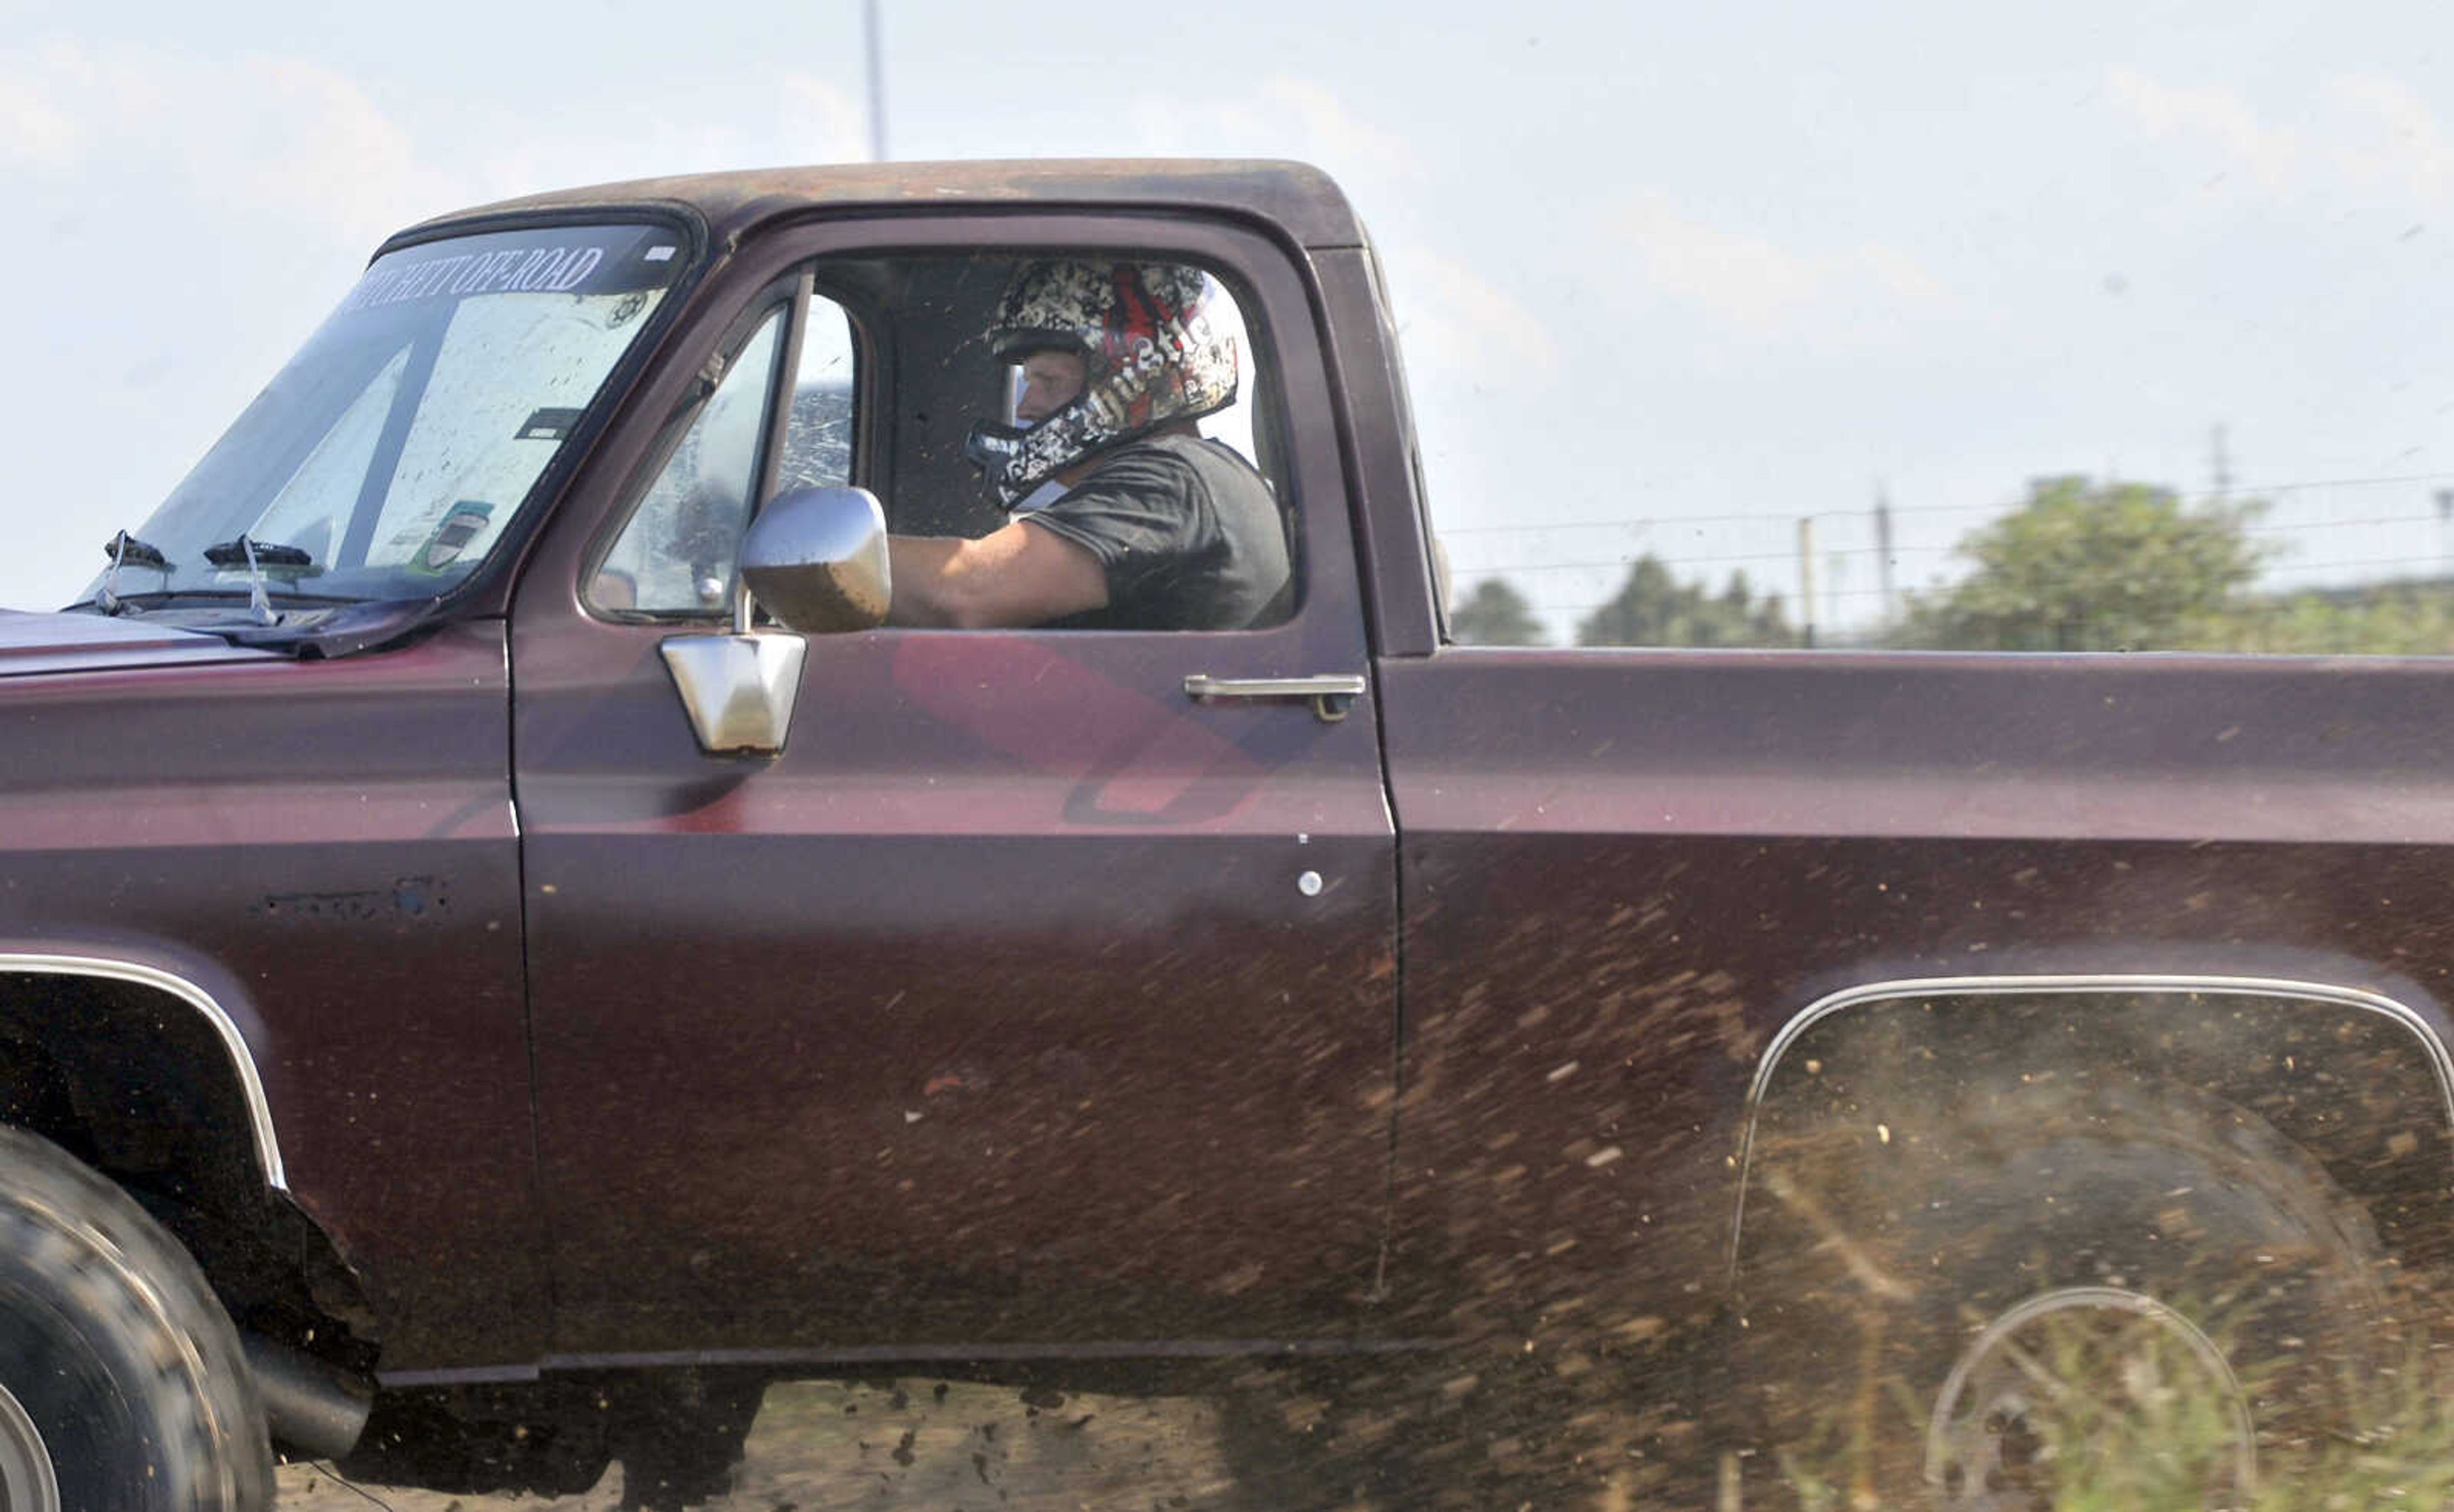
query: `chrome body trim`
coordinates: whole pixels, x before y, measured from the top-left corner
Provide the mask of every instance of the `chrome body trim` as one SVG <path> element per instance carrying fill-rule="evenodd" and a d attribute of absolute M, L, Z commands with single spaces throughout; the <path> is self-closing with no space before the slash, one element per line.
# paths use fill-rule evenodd
<path fill-rule="evenodd" d="M 535 1364 L 522 1364 L 375 1372 L 373 1378 L 378 1390 L 395 1390 L 437 1386 L 533 1383 L 539 1380 L 541 1372 Z"/>
<path fill-rule="evenodd" d="M 1726 1259 L 1729 1279 L 1736 1279 L 1755 1136 L 1761 1104 L 1772 1077 L 1788 1049 L 1813 1025 L 1849 1008 L 1903 998 L 2182 994 L 2314 1000 L 2361 1009 L 2391 1018 L 2412 1033 L 2429 1058 L 2449 1129 L 2454 1127 L 2454 1055 L 2424 1016 L 2402 1001 L 2366 989 L 2284 978 L 2149 974 L 2045 974 L 2034 976 L 1981 976 L 1898 979 L 1868 983 L 1828 994 L 1794 1015 L 1766 1046 L 1745 1097 L 1739 1148 L 1735 1158 L 1738 1182 Z"/>
<path fill-rule="evenodd" d="M 1442 1347 L 1441 1341 L 1428 1339 L 1383 1340 L 1143 1340 L 1036 1345 L 1025 1344 L 853 1345 L 660 1352 L 553 1355 L 540 1362 L 546 1371 L 665 1368 L 675 1366 L 981 1363 L 1008 1363 L 1048 1361 L 1100 1361 L 1159 1360 L 1213 1360 L 1398 1355 L 1427 1352 Z"/>
<path fill-rule="evenodd" d="M 1449 1347 L 1452 1341 L 1429 1338 L 1385 1339 L 1225 1340 L 1147 1340 L 1040 1344 L 830 1345 L 730 1349 L 554 1354 L 533 1364 L 375 1373 L 378 1384 L 386 1389 L 464 1384 L 531 1382 L 546 1374 L 582 1371 L 723 1367 L 813 1368 L 838 1365 L 1000 1364 L 1044 1362 L 1370 1357 L 1423 1354 Z"/>
<path fill-rule="evenodd" d="M 0 975 L 60 976 L 108 979 L 146 987 L 174 997 L 197 1011 L 212 1025 L 222 1041 L 246 1099 L 256 1151 L 269 1188 L 287 1193 L 287 1178 L 268 1100 L 253 1055 L 232 1017 L 206 991 L 190 980 L 161 969 L 133 962 L 74 956 L 0 954 Z"/>

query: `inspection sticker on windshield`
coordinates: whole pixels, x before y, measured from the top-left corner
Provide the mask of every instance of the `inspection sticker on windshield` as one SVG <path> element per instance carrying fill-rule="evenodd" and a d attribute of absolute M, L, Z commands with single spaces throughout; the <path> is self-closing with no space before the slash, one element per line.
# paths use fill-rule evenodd
<path fill-rule="evenodd" d="M 567 437 L 584 412 L 580 409 L 545 407 L 534 410 L 516 433 L 517 439 L 544 439 L 559 441 Z"/>
<path fill-rule="evenodd" d="M 469 544 L 482 533 L 491 516 L 492 504 L 480 501 L 462 500 L 453 506 L 410 562 L 410 571 L 438 574 L 457 560 Z"/>

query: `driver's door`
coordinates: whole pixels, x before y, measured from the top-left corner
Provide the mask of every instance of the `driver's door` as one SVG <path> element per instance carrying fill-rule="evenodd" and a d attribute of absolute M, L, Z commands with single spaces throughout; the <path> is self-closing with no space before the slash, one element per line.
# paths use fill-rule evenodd
<path fill-rule="evenodd" d="M 948 388 L 923 375 L 929 312 L 896 307 L 876 232 L 838 225 L 743 256 L 643 397 L 657 439 L 615 450 L 539 546 L 513 614 L 516 737 L 541 1145 L 561 1359 L 779 1348 L 789 1355 L 1182 1348 L 1349 1330 L 1377 1286 L 1395 1050 L 1394 852 L 1371 701 L 1333 722 L 1303 703 L 1195 703 L 1185 678 L 1366 674 L 1369 663 L 1327 389 L 1299 271 L 1257 238 L 1220 227 L 1002 219 L 996 244 L 1124 246 L 1203 261 L 1236 287 L 1267 373 L 1268 440 L 1300 547 L 1302 602 L 1285 623 L 1243 633 L 878 631 L 810 639 L 788 747 L 769 760 L 703 754 L 658 653 L 667 637 L 721 630 L 731 564 L 688 558 L 785 472 L 835 465 L 896 503 L 942 431 Z M 988 232 L 956 218 L 896 225 L 894 255 L 955 255 Z M 795 427 L 841 423 L 840 447 L 814 452 Z M 810 269 L 846 291 L 843 304 L 797 291 Z M 677 523 L 623 538 L 658 498 Z M 688 383 L 720 353 L 726 373 L 712 394 Z M 844 398 L 830 419 L 810 395 L 831 381 Z"/>

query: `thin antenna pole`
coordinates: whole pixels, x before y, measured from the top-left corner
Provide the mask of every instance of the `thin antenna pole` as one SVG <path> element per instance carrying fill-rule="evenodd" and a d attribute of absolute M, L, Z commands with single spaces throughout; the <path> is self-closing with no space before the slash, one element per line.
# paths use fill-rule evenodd
<path fill-rule="evenodd" d="M 879 0 L 863 0 L 864 28 L 866 51 L 871 159 L 882 163 L 887 159 L 884 86 L 880 33 Z"/>

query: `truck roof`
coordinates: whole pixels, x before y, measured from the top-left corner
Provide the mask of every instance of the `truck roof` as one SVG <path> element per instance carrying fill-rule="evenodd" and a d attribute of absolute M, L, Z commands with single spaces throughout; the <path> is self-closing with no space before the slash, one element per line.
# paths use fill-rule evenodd
<path fill-rule="evenodd" d="M 431 219 L 400 233 L 396 240 L 475 216 L 657 204 L 686 206 L 705 220 L 716 247 L 727 247 L 764 226 L 818 209 L 934 207 L 999 204 L 1040 210 L 1165 209 L 1235 214 L 1263 220 L 1300 246 L 1315 249 L 1361 245 L 1363 231 L 1344 194 L 1325 173 L 1306 164 L 1277 160 L 1062 159 L 1031 161 L 902 162 L 763 169 L 644 179 L 518 197 Z"/>

